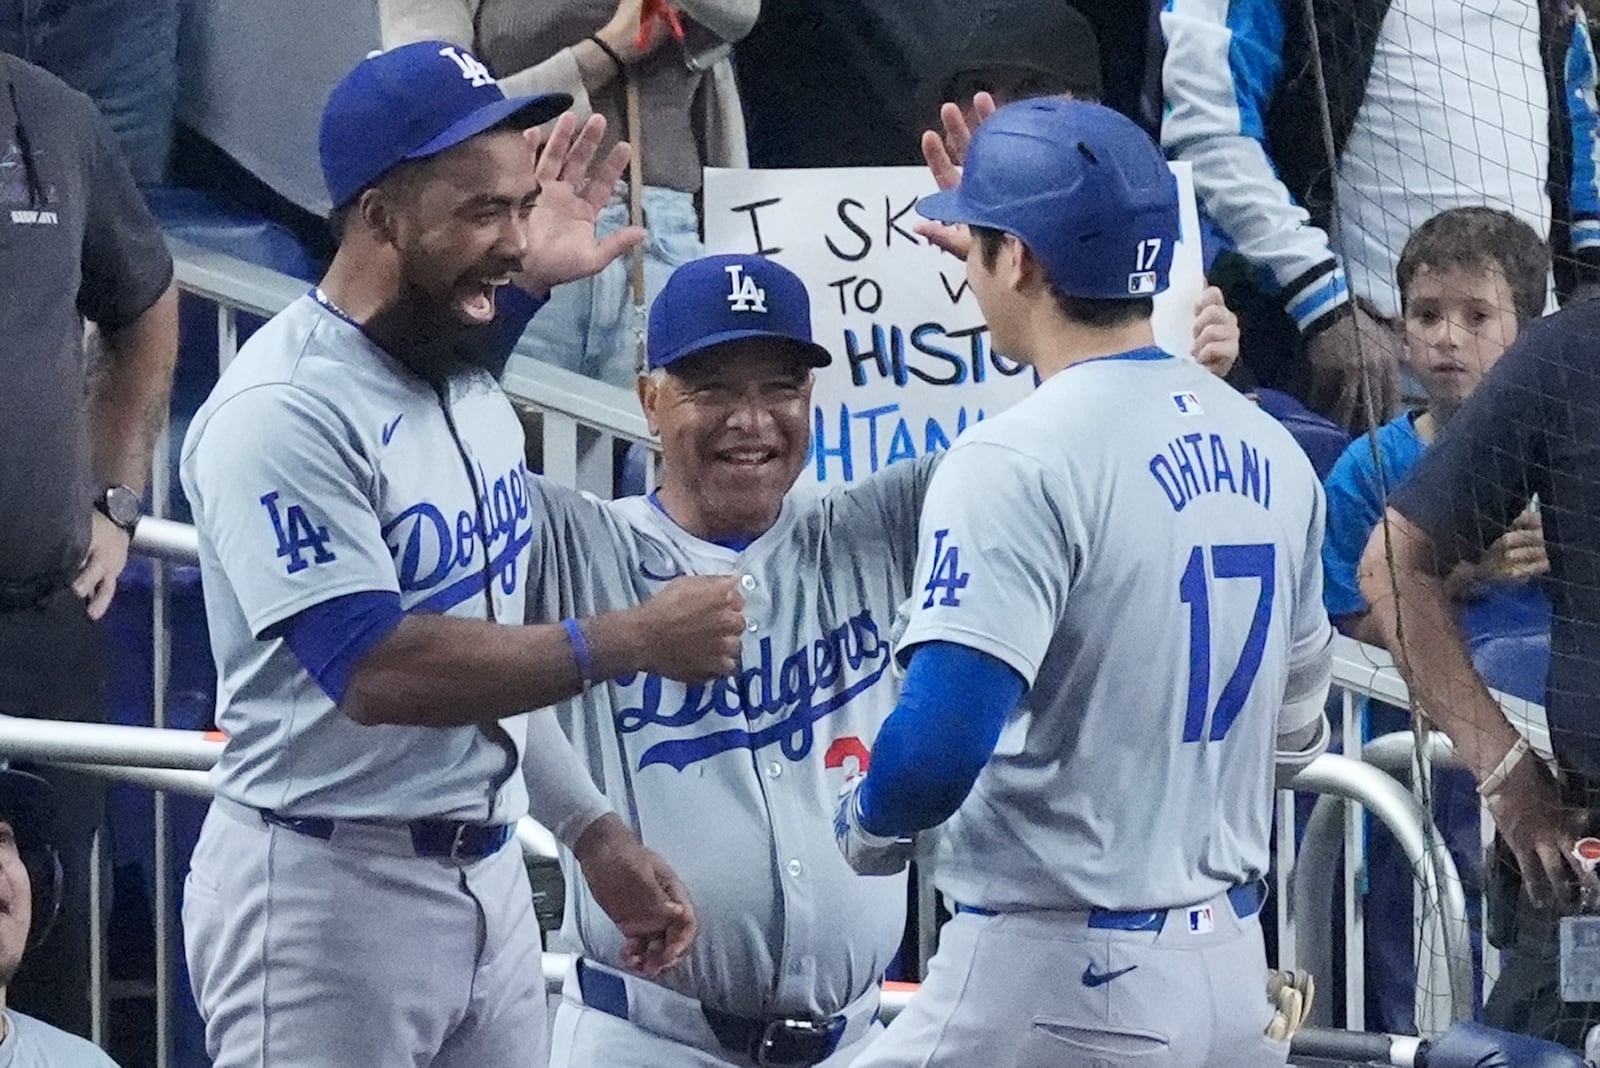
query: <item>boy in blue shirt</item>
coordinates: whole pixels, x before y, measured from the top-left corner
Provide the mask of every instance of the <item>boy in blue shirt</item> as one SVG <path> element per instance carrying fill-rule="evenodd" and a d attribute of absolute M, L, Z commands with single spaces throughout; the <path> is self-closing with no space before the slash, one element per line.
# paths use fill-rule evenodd
<path fill-rule="evenodd" d="M 1327 514 L 1324 547 L 1324 604 L 1334 625 L 1345 635 L 1381 647 L 1384 643 L 1357 583 L 1358 564 L 1388 499 L 1526 324 L 1546 308 L 1549 248 L 1532 228 L 1506 212 L 1482 206 L 1443 211 L 1416 229 L 1408 240 L 1397 265 L 1408 366 L 1427 394 L 1427 408 L 1407 412 L 1347 446 L 1326 481 Z M 1548 636 L 1550 604 L 1534 579 L 1548 571 L 1539 516 L 1531 507 L 1482 559 L 1460 563 L 1445 581 L 1471 648 L 1490 637 L 1515 633 Z M 1368 950 L 1376 1023 L 1387 1030 L 1411 1031 L 1413 962 L 1408 925 L 1369 924 Z M 1469 886 L 1481 871 L 1477 796 L 1469 776 L 1451 771 L 1437 777 L 1438 822 Z M 1413 888 L 1396 845 L 1376 827 L 1369 841 L 1369 916 L 1410 915 Z M 1513 673 L 1485 679 L 1490 685 L 1541 702 L 1548 659 L 1547 639 L 1541 652 L 1522 656 Z M 1372 702 L 1367 711 L 1367 737 L 1410 727 L 1409 711 Z"/>
<path fill-rule="evenodd" d="M 1397 266 L 1406 339 L 1406 363 L 1428 396 L 1428 407 L 1407 412 L 1347 448 L 1326 480 L 1327 526 L 1324 547 L 1325 605 L 1334 624 L 1345 635 L 1382 646 L 1357 583 L 1357 567 L 1367 541 L 1383 513 L 1386 497 L 1407 477 L 1426 449 L 1514 340 L 1521 326 L 1542 314 L 1545 307 L 1550 256 L 1547 245 L 1531 227 L 1505 212 L 1485 206 L 1442 211 L 1418 228 L 1408 240 Z M 1531 580 L 1548 570 L 1538 512 L 1530 508 L 1482 560 L 1460 564 L 1446 580 L 1469 639 L 1510 630 L 1533 630 L 1548 626 L 1548 602 Z M 1519 695 L 1534 701 L 1543 700 L 1542 682 L 1534 692 Z"/>

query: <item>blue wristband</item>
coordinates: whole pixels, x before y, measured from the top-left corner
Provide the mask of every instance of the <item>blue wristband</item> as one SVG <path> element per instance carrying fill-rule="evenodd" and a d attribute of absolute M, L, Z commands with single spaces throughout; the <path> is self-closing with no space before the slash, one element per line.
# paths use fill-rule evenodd
<path fill-rule="evenodd" d="M 567 618 L 562 622 L 571 643 L 574 658 L 582 680 L 586 687 L 594 682 L 594 667 L 590 648 L 577 620 L 573 618 Z"/>

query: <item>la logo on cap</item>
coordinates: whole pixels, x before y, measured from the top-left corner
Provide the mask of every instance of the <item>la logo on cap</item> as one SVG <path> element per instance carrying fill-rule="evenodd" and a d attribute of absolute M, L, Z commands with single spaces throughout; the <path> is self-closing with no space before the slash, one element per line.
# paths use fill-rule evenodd
<path fill-rule="evenodd" d="M 725 267 L 730 279 L 730 294 L 727 298 L 733 311 L 740 312 L 759 312 L 765 314 L 767 310 L 765 290 L 756 285 L 755 280 L 744 275 L 740 265 L 734 264 Z"/>
<path fill-rule="evenodd" d="M 484 64 L 473 55 L 463 53 L 453 46 L 447 46 L 439 50 L 439 54 L 452 60 L 460 70 L 463 78 L 475 88 L 496 84 L 493 75 Z"/>

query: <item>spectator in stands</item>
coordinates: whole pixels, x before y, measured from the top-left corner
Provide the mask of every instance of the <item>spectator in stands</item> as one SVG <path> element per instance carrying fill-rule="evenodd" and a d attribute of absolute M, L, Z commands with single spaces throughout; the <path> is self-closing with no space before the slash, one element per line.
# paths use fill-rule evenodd
<path fill-rule="evenodd" d="M 177 340 L 173 262 L 105 123 L 90 100 L 39 68 L 0 52 L 0 334 L 7 388 L 0 392 L 0 517 L 0 714 L 57 719 L 102 719 L 106 711 L 106 663 L 100 626 L 125 565 L 157 436 L 165 425 Z M 99 779 L 50 773 L 62 801 L 50 835 L 61 851 L 71 895 L 50 952 L 12 988 L 13 1000 L 50 1022 L 83 1034 L 89 1028 L 89 850 L 92 834 L 105 818 L 105 790 Z M 98 327 L 98 343 L 86 351 L 85 319 Z"/>
<path fill-rule="evenodd" d="M 26 953 L 44 941 L 53 922 L 57 892 L 56 854 L 46 829 L 51 823 L 53 796 L 50 786 L 38 776 L 0 766 L 0 1063 L 9 1066 L 58 1066 L 65 1068 L 117 1068 L 111 1058 L 87 1041 L 25 1015 L 7 1005 L 7 992 Z"/>
<path fill-rule="evenodd" d="M 1380 646 L 1384 639 L 1357 584 L 1357 569 L 1370 536 L 1382 516 L 1387 496 L 1404 482 L 1424 452 L 1526 325 L 1544 310 L 1550 261 L 1548 244 L 1530 227 L 1510 213 L 1484 206 L 1449 209 L 1424 223 L 1407 241 L 1397 267 L 1409 368 L 1428 395 L 1427 407 L 1407 412 L 1347 448 L 1327 480 L 1327 525 L 1323 554 L 1326 609 L 1341 633 Z M 1531 581 L 1548 570 L 1538 514 L 1530 509 L 1478 560 L 1460 562 L 1445 583 L 1468 644 L 1512 632 L 1536 632 L 1548 638 L 1549 606 L 1545 594 Z M 1368 847 L 1368 959 L 1380 1028 L 1402 1032 L 1414 1029 L 1412 985 L 1415 973 L 1409 921 L 1413 895 L 1411 872 L 1400 850 L 1382 828 L 1373 828 Z M 1443 770 L 1436 775 L 1436 819 L 1469 886 L 1481 886 L 1481 853 L 1477 798 L 1469 775 Z M 1409 711 L 1374 702 L 1366 706 L 1365 739 L 1411 727 Z M 1511 688 L 1501 679 L 1489 680 L 1500 689 Z M 1543 693 L 1519 695 L 1538 701 Z"/>
<path fill-rule="evenodd" d="M 133 178 L 142 188 L 160 185 L 165 179 L 174 134 L 177 88 L 178 0 L 0 0 L 0 50 L 41 66 L 91 98 L 108 121 Z"/>
<path fill-rule="evenodd" d="M 762 168 L 911 165 L 919 162 L 917 140 L 930 121 L 926 95 L 906 90 L 951 67 L 951 58 L 980 26 L 1001 29 L 1033 66 L 1042 60 L 1051 77 L 1083 56 L 1095 57 L 1089 70 L 1075 69 L 1064 91 L 1095 86 L 1093 96 L 1154 129 L 1154 120 L 1146 115 L 1146 43 L 1151 34 L 1150 4 L 1139 0 L 903 0 L 812 0 L 806 3 L 769 4 L 737 52 L 739 78 L 749 124 L 752 165 Z M 975 89 L 937 99 L 970 99 Z"/>
<path fill-rule="evenodd" d="M 1445 208 L 1486 203 L 1508 210 L 1553 239 L 1564 289 L 1586 296 L 1600 271 L 1600 195 L 1596 188 L 1595 62 L 1585 22 L 1572 4 L 1526 1 L 1476 6 L 1457 0 L 1377 0 L 1318 8 L 1319 56 L 1312 56 L 1302 5 L 1292 0 L 1172 0 L 1161 19 L 1166 36 L 1164 145 L 1175 158 L 1192 161 L 1201 203 L 1246 261 L 1238 287 L 1261 293 L 1254 280 L 1269 275 L 1273 294 L 1253 307 L 1229 298 L 1245 318 L 1245 360 L 1265 384 L 1284 384 L 1340 424 L 1356 429 L 1388 420 L 1396 407 L 1401 338 L 1388 324 L 1399 310 L 1392 268 L 1410 230 Z M 1324 131 L 1320 84 L 1326 84 L 1331 131 Z M 1323 148 L 1330 133 L 1334 159 Z"/>
<path fill-rule="evenodd" d="M 1499 835 L 1492 854 L 1487 889 L 1491 938 L 1504 950 L 1501 973 L 1483 1012 L 1484 1022 L 1581 1047 L 1587 1028 L 1600 1020 L 1600 1006 L 1562 1003 L 1558 993 L 1557 915 L 1600 906 L 1600 879 L 1572 852 L 1576 836 L 1595 831 L 1600 811 L 1600 739 L 1594 712 L 1600 704 L 1600 507 L 1600 381 L 1594 373 L 1594 347 L 1600 335 L 1600 303 L 1588 301 L 1527 325 L 1388 502 L 1384 521 L 1368 542 L 1361 562 L 1360 587 L 1371 623 L 1403 668 L 1415 705 L 1448 734 L 1494 818 Z M 1463 561 L 1481 560 L 1538 499 L 1549 572 L 1543 583 L 1552 600 L 1551 655 L 1545 705 L 1554 763 L 1535 752 L 1474 672 L 1449 580 Z"/>
<path fill-rule="evenodd" d="M 1406 337 L 1406 363 L 1427 394 L 1428 407 L 1407 412 L 1376 430 L 1376 441 L 1361 438 L 1347 447 L 1327 481 L 1327 530 L 1324 548 L 1325 605 L 1341 633 L 1380 646 L 1384 637 L 1357 585 L 1357 567 L 1372 532 L 1382 517 L 1386 496 L 1405 481 L 1424 453 L 1527 324 L 1543 314 L 1550 257 L 1547 244 L 1532 228 L 1508 212 L 1484 206 L 1449 209 L 1422 224 L 1406 243 L 1397 267 Z M 1539 513 L 1528 507 L 1481 559 L 1460 561 L 1444 582 L 1469 642 L 1474 634 L 1521 625 L 1548 615 L 1544 594 L 1529 581 L 1548 572 Z"/>
<path fill-rule="evenodd" d="M 760 0 L 676 0 L 683 37 L 665 17 L 646 18 L 641 29 L 642 0 L 622 0 L 609 12 L 590 0 L 530 4 L 517 0 L 379 0 L 385 47 L 434 38 L 460 44 L 481 58 L 511 95 L 557 91 L 572 95 L 578 116 L 594 112 L 607 117 L 611 143 L 628 136 L 626 85 L 631 80 L 638 90 L 640 134 L 635 147 L 643 177 L 645 307 L 677 266 L 703 254 L 696 201 L 704 166 L 747 167 L 742 113 L 727 56 L 731 46 L 749 31 L 759 13 Z M 546 362 L 631 389 L 636 378 L 642 313 L 636 314 L 627 257 L 594 276 L 558 288 L 523 338 L 518 350 Z M 628 223 L 627 188 L 624 182 L 598 224 L 602 236 Z"/>
<path fill-rule="evenodd" d="M 961 106 L 968 127 L 975 127 L 982 119 L 972 102 L 986 92 L 998 107 L 1012 101 L 1051 96 L 1102 102 L 1103 86 L 1099 47 L 1094 28 L 1085 17 L 1062 0 L 1038 0 L 1024 18 L 1003 4 L 980 9 L 968 22 L 963 37 L 951 43 L 938 73 L 922 80 L 922 127 L 939 124 L 943 102 L 952 101 Z"/>

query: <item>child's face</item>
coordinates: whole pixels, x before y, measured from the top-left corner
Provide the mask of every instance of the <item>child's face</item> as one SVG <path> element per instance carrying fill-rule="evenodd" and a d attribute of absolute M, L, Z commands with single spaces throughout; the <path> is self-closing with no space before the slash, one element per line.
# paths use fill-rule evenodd
<path fill-rule="evenodd" d="M 1435 408 L 1455 409 L 1469 396 L 1517 336 L 1518 328 L 1513 296 L 1501 268 L 1423 267 L 1413 277 L 1406 293 L 1405 323 L 1407 343 L 1407 361 Z"/>

